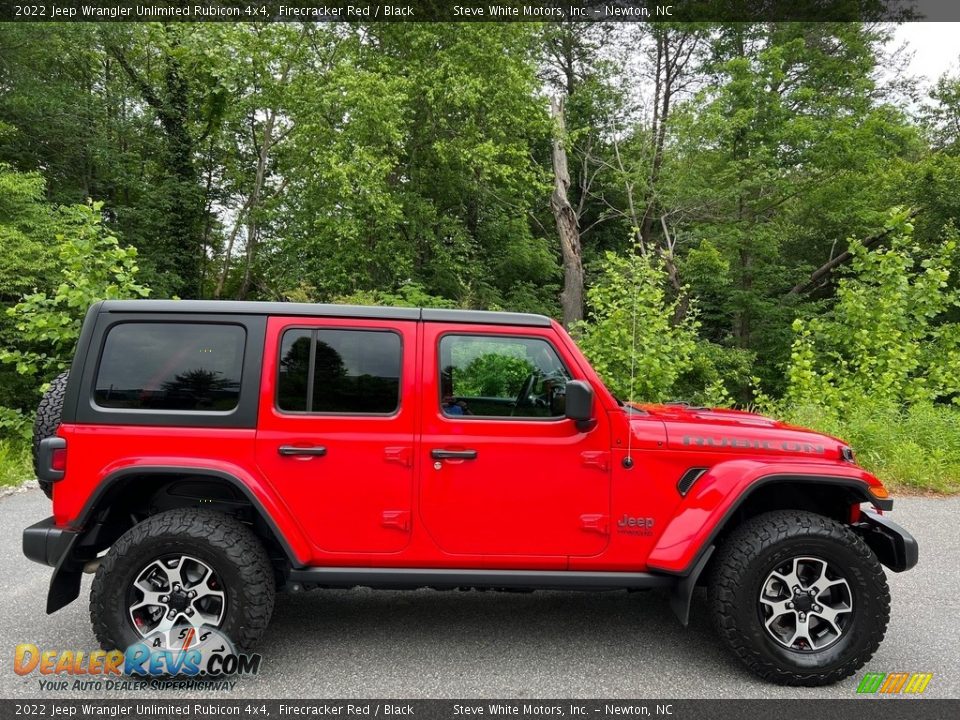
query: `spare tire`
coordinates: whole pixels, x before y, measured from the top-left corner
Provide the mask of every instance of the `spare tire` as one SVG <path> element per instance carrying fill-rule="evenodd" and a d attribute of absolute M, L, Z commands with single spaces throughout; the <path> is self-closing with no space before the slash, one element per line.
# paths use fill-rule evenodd
<path fill-rule="evenodd" d="M 33 463 L 35 475 L 39 476 L 39 450 L 40 442 L 46 438 L 55 436 L 60 424 L 65 394 L 70 371 L 64 371 L 52 380 L 48 389 L 44 394 L 39 404 L 34 424 L 32 448 L 33 454 Z M 48 498 L 52 499 L 53 491 L 53 485 L 50 481 L 39 480 L 39 485 Z"/>

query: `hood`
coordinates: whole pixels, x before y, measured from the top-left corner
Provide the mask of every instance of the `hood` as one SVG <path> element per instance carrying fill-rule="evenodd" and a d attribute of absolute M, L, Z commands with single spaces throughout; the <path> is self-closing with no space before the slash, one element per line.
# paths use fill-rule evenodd
<path fill-rule="evenodd" d="M 852 458 L 844 454 L 850 452 L 844 442 L 836 438 L 753 413 L 735 410 L 697 407 L 684 404 L 666 404 L 662 405 L 635 405 L 644 415 L 662 421 L 667 433 L 667 444 L 670 449 L 679 450 L 778 456 L 801 456 L 809 459 L 842 460 Z"/>

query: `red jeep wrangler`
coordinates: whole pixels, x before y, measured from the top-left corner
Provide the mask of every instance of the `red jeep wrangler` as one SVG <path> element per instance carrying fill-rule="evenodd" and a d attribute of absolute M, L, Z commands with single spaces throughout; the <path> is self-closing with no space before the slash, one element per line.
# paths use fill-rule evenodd
<path fill-rule="evenodd" d="M 70 372 L 56 379 L 40 406 L 37 425 L 37 475 L 53 502 L 53 516 L 23 531 L 25 556 L 54 567 L 47 604 L 50 613 L 77 599 L 82 571 L 95 572 L 89 607 L 96 635 L 103 648 L 120 648 L 183 624 L 216 627 L 242 649 L 251 647 L 268 627 L 277 588 L 481 588 L 598 590 L 664 588 L 680 621 L 686 624 L 693 590 L 705 583 L 715 625 L 726 645 L 759 676 L 782 684 L 825 685 L 852 674 L 873 656 L 889 620 L 889 591 L 881 564 L 899 573 L 917 564 L 917 543 L 881 513 L 893 505 L 880 481 L 857 466 L 850 448 L 841 441 L 746 412 L 672 405 L 628 405 L 611 395 L 566 332 L 545 316 L 471 311 L 203 301 L 109 301 L 89 309 Z"/>

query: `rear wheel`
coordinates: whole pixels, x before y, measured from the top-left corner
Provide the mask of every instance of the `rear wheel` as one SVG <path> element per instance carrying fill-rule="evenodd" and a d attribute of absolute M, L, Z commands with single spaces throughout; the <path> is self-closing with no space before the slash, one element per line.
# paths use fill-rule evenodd
<path fill-rule="evenodd" d="M 123 649 L 145 638 L 168 638 L 171 645 L 177 640 L 176 633 L 185 626 L 216 629 L 228 638 L 239 651 L 249 649 L 259 640 L 266 628 L 273 610 L 275 590 L 273 568 L 261 543 L 248 527 L 234 519 L 212 511 L 193 509 L 175 509 L 152 516 L 127 532 L 111 547 L 98 568 L 91 592 L 90 613 L 96 635 L 103 649 Z"/>
<path fill-rule="evenodd" d="M 884 636 L 889 618 L 889 592 L 882 566 L 864 541 L 844 525 L 823 516 L 803 511 L 777 511 L 758 516 L 734 531 L 723 544 L 714 563 L 709 593 L 715 627 L 726 644 L 753 672 L 764 679 L 786 685 L 827 685 L 853 674 L 871 658 Z"/>
<path fill-rule="evenodd" d="M 39 477 L 39 450 L 40 442 L 44 439 L 55 436 L 61 421 L 62 412 L 67 383 L 69 378 L 69 371 L 65 371 L 54 378 L 49 387 L 42 397 L 38 407 L 33 429 L 32 451 L 35 476 Z M 52 499 L 53 489 L 53 484 L 47 481 L 39 480 L 39 485 L 48 498 Z"/>

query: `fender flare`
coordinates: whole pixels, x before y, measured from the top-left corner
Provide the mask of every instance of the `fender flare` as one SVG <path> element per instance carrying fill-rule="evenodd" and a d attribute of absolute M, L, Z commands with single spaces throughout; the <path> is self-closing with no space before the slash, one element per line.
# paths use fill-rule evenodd
<path fill-rule="evenodd" d="M 192 477 L 205 477 L 224 481 L 240 491 L 265 523 L 286 556 L 292 568 L 300 568 L 305 566 L 291 544 L 286 534 L 281 531 L 274 516 L 248 485 L 235 475 L 224 470 L 200 466 L 180 465 L 133 465 L 113 471 L 103 478 L 71 524 L 78 529 L 69 532 L 69 542 L 64 542 L 62 555 L 56 562 L 50 581 L 46 610 L 49 615 L 69 604 L 79 596 L 82 574 L 83 562 L 76 556 L 84 551 L 85 540 L 89 552 L 90 541 L 96 542 L 97 526 L 91 526 L 91 520 L 101 509 L 110 492 L 129 477 L 136 475 L 188 475 Z"/>
<path fill-rule="evenodd" d="M 702 543 L 691 561 L 681 569 L 660 568 L 653 561 L 647 564 L 651 571 L 661 572 L 675 576 L 677 580 L 671 591 L 670 606 L 684 627 L 688 625 L 690 608 L 693 593 L 703 572 L 716 550 L 716 538 L 747 499 L 760 488 L 777 483 L 806 483 L 846 488 L 865 502 L 869 502 L 881 509 L 890 510 L 894 501 L 875 497 L 866 482 L 849 476 L 824 473 L 784 473 L 774 472 L 754 478 L 745 489 L 717 518 L 707 537 Z M 661 545 L 663 534 L 651 553 L 651 558 Z"/>
<path fill-rule="evenodd" d="M 700 555 L 716 538 L 720 531 L 744 502 L 760 489 L 778 483 L 823 485 L 842 488 L 861 502 L 868 502 L 882 510 L 892 510 L 893 499 L 877 497 L 872 491 L 874 486 L 881 487 L 878 479 L 855 465 L 816 465 L 796 462 L 774 463 L 737 459 L 716 464 L 696 481 L 675 509 L 650 551 L 647 564 L 651 569 L 682 576 L 689 574 Z"/>
<path fill-rule="evenodd" d="M 203 466 L 181 465 L 133 465 L 112 471 L 103 478 L 71 524 L 88 530 L 88 524 L 100 509 L 105 498 L 121 483 L 131 476 L 144 475 L 182 475 L 199 478 L 210 478 L 224 481 L 239 491 L 246 499 L 267 525 L 278 544 L 283 550 L 292 567 L 305 567 L 304 563 L 285 533 L 281 531 L 273 513 L 269 511 L 260 497 L 238 476 L 225 470 Z M 298 537 L 300 549 L 305 549 L 305 541 Z"/>

